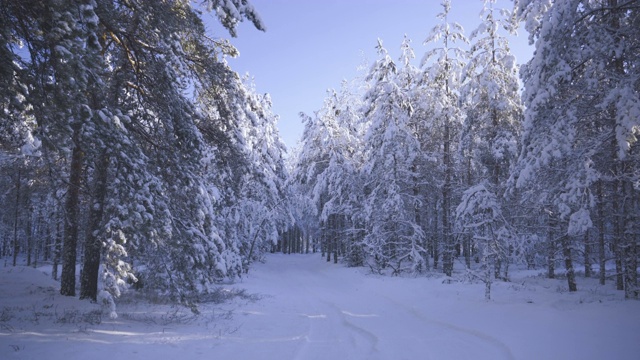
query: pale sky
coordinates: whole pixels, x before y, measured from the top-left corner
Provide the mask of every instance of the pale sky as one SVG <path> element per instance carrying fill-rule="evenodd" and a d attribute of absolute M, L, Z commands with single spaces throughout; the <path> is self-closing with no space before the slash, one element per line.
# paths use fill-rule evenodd
<path fill-rule="evenodd" d="M 238 58 L 228 60 L 230 67 L 242 75 L 248 72 L 255 80 L 257 91 L 271 94 L 274 112 L 280 116 L 278 127 L 282 138 L 289 149 L 295 146 L 302 135 L 303 126 L 298 115 L 301 111 L 311 115 L 322 106 L 328 88 L 339 89 L 342 79 L 350 80 L 358 75 L 357 67 L 366 63 L 367 67 L 377 58 L 375 48 L 378 38 L 382 39 L 385 47 L 395 60 L 400 56 L 400 45 L 405 34 L 410 38 L 418 62 L 429 47 L 422 44 L 438 20 L 435 16 L 442 11 L 440 0 L 250 0 L 259 13 L 267 28 L 266 32 L 257 31 L 247 20 L 239 26 L 238 37 L 230 40 L 240 53 Z M 483 0 L 452 0 L 451 20 L 461 23 L 467 36 L 479 25 Z M 534 51 L 528 45 L 526 32 L 521 30 L 517 38 L 512 39 L 511 48 L 519 63 L 525 63 Z M 216 37 L 231 38 L 218 24 L 211 29 Z M 498 0 L 497 7 L 512 7 L 512 1 Z M 204 14 L 205 20 L 213 16 Z"/>

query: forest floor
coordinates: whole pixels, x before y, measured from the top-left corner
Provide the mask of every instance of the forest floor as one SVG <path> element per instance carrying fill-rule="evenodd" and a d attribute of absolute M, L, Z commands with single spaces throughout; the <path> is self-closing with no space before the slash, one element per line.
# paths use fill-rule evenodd
<path fill-rule="evenodd" d="M 190 310 L 139 298 L 132 290 L 119 301 L 117 320 L 104 315 L 99 305 L 59 295 L 59 283 L 51 280 L 50 267 L 0 266 L 0 358 L 5 359 L 233 359 L 480 359 L 638 359 L 640 355 L 640 301 L 623 301 L 623 292 L 613 290 L 614 283 L 599 286 L 596 279 L 578 278 L 579 292 L 566 292 L 566 281 L 545 279 L 538 271 L 514 271 L 511 282 L 494 282 L 491 301 L 484 301 L 484 284 L 472 281 L 462 275 L 446 281 L 444 276 L 396 277 L 373 275 L 366 268 L 349 268 L 324 261 L 318 254 L 300 255 L 267 255 L 265 264 L 256 264 L 250 273 L 239 282 L 221 287 L 216 296 L 225 302 L 202 304 L 199 315 L 193 315 Z"/>

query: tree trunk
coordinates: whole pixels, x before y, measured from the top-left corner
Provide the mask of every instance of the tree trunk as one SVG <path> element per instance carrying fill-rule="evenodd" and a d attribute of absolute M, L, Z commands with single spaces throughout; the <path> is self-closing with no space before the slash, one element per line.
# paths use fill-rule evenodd
<path fill-rule="evenodd" d="M 512 250 L 509 246 L 506 250 L 506 253 L 503 258 L 503 264 L 502 268 L 504 271 L 503 270 L 502 280 L 506 282 L 510 282 L 509 267 L 510 265 L 509 260 L 512 255 Z"/>
<path fill-rule="evenodd" d="M 489 301 L 491 298 L 491 287 L 493 279 L 492 272 L 495 266 L 493 262 L 494 262 L 495 256 L 494 254 L 490 254 L 485 257 L 484 262 L 486 266 L 485 271 L 485 280 L 484 278 L 485 286 L 485 300 Z"/>
<path fill-rule="evenodd" d="M 467 269 L 471 269 L 471 249 L 473 241 L 472 234 L 468 233 L 463 235 L 463 254 L 465 261 L 465 265 Z M 468 189 L 473 185 L 472 170 L 471 164 L 472 162 L 472 156 L 467 154 L 466 159 L 466 168 L 467 166 L 466 183 Z M 472 152 L 471 148 L 468 152 Z"/>
<path fill-rule="evenodd" d="M 299 236 L 297 226 L 296 228 L 295 223 L 293 227 L 294 239 L 294 245 L 295 243 L 294 249 L 294 253 L 298 253 L 297 254 L 301 253 L 301 242 Z"/>
<path fill-rule="evenodd" d="M 577 291 L 577 286 L 575 277 L 575 273 L 573 265 L 571 249 L 570 245 L 571 245 L 570 239 L 568 235 L 564 235 L 561 239 L 562 248 L 565 265 L 567 279 L 569 291 L 573 292 Z"/>
<path fill-rule="evenodd" d="M 338 264 L 338 256 L 343 255 L 342 246 L 343 242 L 340 238 L 342 235 L 344 226 L 343 221 L 343 215 L 336 215 L 336 217 L 334 220 L 334 227 L 335 227 L 333 239 L 334 243 L 334 263 Z"/>
<path fill-rule="evenodd" d="M 615 218 L 614 223 L 614 247 L 616 271 L 616 286 L 618 290 L 624 290 L 623 262 L 624 250 L 624 215 L 622 212 L 624 209 L 624 181 L 621 177 L 623 176 L 623 163 L 618 154 L 619 150 L 616 137 L 614 135 L 611 142 L 612 146 L 611 168 L 616 177 L 615 184 L 615 193 L 613 197 Z M 624 16 L 623 11 L 619 8 L 618 0 L 608 0 L 609 14 L 610 18 L 609 25 L 615 33 L 620 29 L 620 17 Z M 620 54 L 613 54 L 610 62 L 611 70 L 616 76 L 624 76 L 625 70 L 624 60 L 625 53 L 620 51 Z M 611 128 L 612 135 L 618 131 L 618 125 L 616 119 L 618 114 L 614 106 L 609 111 L 609 117 L 612 121 Z M 620 46 L 622 39 L 620 35 L 616 33 L 613 39 L 613 45 L 616 47 Z"/>
<path fill-rule="evenodd" d="M 445 169 L 444 170 L 444 182 L 442 190 L 443 201 L 442 206 L 443 261 L 443 272 L 448 276 L 452 276 L 453 268 L 453 243 L 450 220 L 451 188 L 452 166 L 451 151 L 450 128 L 447 118 L 444 128 L 444 141 L 443 160 Z"/>
<path fill-rule="evenodd" d="M 597 191 L 598 201 L 597 205 L 598 217 L 598 241 L 599 263 L 599 281 L 600 285 L 605 285 L 606 279 L 606 259 L 605 236 L 604 202 L 603 191 L 603 181 L 599 180 L 597 186 Z"/>
<path fill-rule="evenodd" d="M 76 140 L 76 144 L 72 152 L 69 182 L 65 207 L 66 215 L 64 241 L 62 259 L 61 288 L 60 293 L 64 296 L 75 296 L 77 245 L 79 225 L 78 221 L 80 188 L 81 184 L 83 159 L 84 155 L 82 150 Z M 74 132 L 74 138 L 78 138 L 79 126 Z"/>
<path fill-rule="evenodd" d="M 39 209 L 36 214 L 35 220 L 34 231 L 34 243 L 35 241 L 33 267 L 37 268 L 39 259 L 45 251 L 45 247 L 48 241 L 46 240 L 48 235 L 46 232 L 46 227 L 44 223 L 44 217 L 43 219 L 42 209 Z M 42 198 L 42 204 L 44 201 Z"/>
<path fill-rule="evenodd" d="M 321 221 L 318 233 L 319 237 L 319 244 L 321 255 L 324 259 L 327 249 L 327 239 L 326 241 L 327 236 L 326 225 L 327 227 L 326 221 Z"/>
<path fill-rule="evenodd" d="M 437 269 L 439 261 L 439 237 L 438 228 L 439 223 L 438 214 L 439 214 L 438 209 L 438 201 L 434 201 L 434 209 L 433 224 L 434 222 L 431 248 L 433 253 L 434 262 L 433 269 Z"/>
<path fill-rule="evenodd" d="M 95 178 L 94 197 L 91 208 L 89 210 L 89 223 L 90 227 L 87 234 L 84 251 L 84 258 L 83 269 L 81 278 L 80 299 L 88 298 L 96 302 L 97 298 L 99 271 L 102 243 L 100 235 L 100 228 L 102 220 L 105 200 L 107 191 L 107 185 L 109 161 L 109 156 L 104 150 L 95 166 Z"/>
<path fill-rule="evenodd" d="M 624 201 L 621 195 L 623 190 L 622 180 L 618 180 L 616 183 L 616 194 L 614 204 L 614 249 L 616 273 L 616 286 L 617 290 L 624 290 L 624 278 L 623 263 L 624 251 L 623 247 L 624 233 L 623 235 L 624 227 L 624 218 L 622 201 Z"/>
<path fill-rule="evenodd" d="M 52 259 L 52 279 L 58 281 L 58 270 L 61 254 L 61 249 L 62 241 L 61 236 L 62 232 L 60 228 L 60 223 L 58 217 L 56 217 L 56 231 L 54 239 Z"/>
<path fill-rule="evenodd" d="M 625 299 L 638 299 L 640 291 L 638 287 L 638 274 L 637 270 L 638 266 L 637 233 L 637 224 L 640 219 L 638 216 L 639 207 L 638 202 L 638 195 L 633 186 L 631 181 L 625 179 L 624 188 L 625 202 L 623 206 L 624 210 L 624 230 L 625 276 Z"/>
<path fill-rule="evenodd" d="M 326 254 L 327 256 L 326 261 L 329 262 L 331 261 L 331 257 L 332 251 L 331 245 L 333 244 L 332 239 L 333 234 L 332 233 L 332 229 L 333 229 L 332 225 L 331 216 L 328 216 L 327 219 L 326 224 L 327 222 L 327 227 L 325 231 L 325 236 L 326 250 Z"/>
<path fill-rule="evenodd" d="M 19 167 L 18 169 L 16 185 L 16 199 L 14 217 L 13 255 L 13 265 L 15 268 L 17 261 L 17 257 L 19 249 L 18 238 L 18 228 L 19 212 L 19 208 L 21 181 L 21 171 Z"/>
<path fill-rule="evenodd" d="M 465 265 L 467 269 L 471 269 L 471 251 L 472 241 L 471 236 L 470 234 L 466 234 L 462 236 L 464 236 L 463 245 L 463 253 L 465 261 Z"/>
<path fill-rule="evenodd" d="M 29 206 L 28 211 L 26 218 L 25 235 L 26 239 L 27 251 L 27 266 L 31 266 L 32 262 L 33 248 L 33 230 L 34 225 L 33 220 L 33 209 Z"/>
<path fill-rule="evenodd" d="M 50 259 L 51 255 L 51 249 L 53 245 L 52 242 L 51 226 L 50 222 L 54 219 L 50 219 L 48 224 L 46 221 L 43 228 L 44 234 L 43 232 L 44 240 L 43 257 L 43 261 L 46 262 Z"/>
<path fill-rule="evenodd" d="M 589 279 L 592 275 L 591 251 L 591 246 L 589 234 L 589 231 L 586 231 L 584 235 L 584 265 L 585 277 Z"/>
<path fill-rule="evenodd" d="M 309 236 L 308 231 L 304 231 L 306 232 L 303 232 L 304 245 L 305 249 L 305 254 L 309 254 L 310 250 L 310 240 Z"/>
<path fill-rule="evenodd" d="M 552 214 L 549 214 L 547 240 L 547 251 L 548 273 L 548 279 L 555 279 L 555 262 L 556 246 L 554 236 L 555 238 L 555 221 Z"/>
<path fill-rule="evenodd" d="M 0 257 L 4 257 L 8 255 L 9 238 L 10 236 L 9 231 L 7 231 L 2 233 L 2 247 L 0 250 Z M 4 222 L 4 215 L 0 220 L 3 224 Z M 6 258 L 5 261 L 6 263 Z"/>

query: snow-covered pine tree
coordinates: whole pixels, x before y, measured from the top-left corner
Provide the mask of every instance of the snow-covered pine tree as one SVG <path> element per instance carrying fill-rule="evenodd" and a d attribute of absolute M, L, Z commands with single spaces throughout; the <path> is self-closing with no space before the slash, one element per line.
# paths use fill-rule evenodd
<path fill-rule="evenodd" d="M 638 48 L 640 14 L 637 1 L 548 1 L 541 12 L 540 4 L 525 0 L 516 2 L 520 16 L 524 17 L 536 48 L 533 59 L 528 62 L 522 74 L 525 85 L 524 99 L 526 107 L 522 151 L 514 177 L 516 186 L 534 191 L 542 186 L 544 191 L 539 195 L 530 194 L 530 198 L 553 215 L 567 270 L 569 290 L 574 290 L 572 242 L 593 225 L 593 217 L 598 225 L 599 237 L 601 282 L 604 282 L 605 262 L 605 239 L 610 238 L 616 263 L 617 285 L 630 298 L 638 298 L 637 268 L 637 221 L 638 177 L 638 163 L 637 138 L 640 127 L 640 99 L 638 95 L 638 53 L 632 49 Z"/>
<path fill-rule="evenodd" d="M 509 255 L 515 247 L 515 240 L 503 235 L 509 232 L 504 220 L 501 209 L 508 206 L 504 194 L 510 168 L 517 156 L 523 108 L 520 98 L 516 60 L 510 51 L 508 41 L 500 31 L 511 31 L 514 26 L 514 19 L 509 11 L 494 9 L 495 0 L 485 0 L 481 14 L 482 22 L 471 34 L 471 44 L 469 60 L 463 72 L 463 82 L 461 93 L 466 115 L 462 129 L 460 149 L 465 159 L 467 183 L 470 187 L 462 199 L 468 204 L 457 209 L 457 217 L 462 222 L 457 225 L 480 243 L 471 243 L 464 246 L 465 258 L 468 268 L 470 264 L 470 249 L 478 245 L 486 269 L 495 266 L 495 275 L 508 279 Z M 491 210 L 495 214 L 484 221 L 495 220 L 499 223 L 478 226 L 475 219 L 467 218 L 463 212 L 467 211 L 485 213 L 486 209 L 482 207 L 474 209 L 472 205 L 484 204 L 482 201 L 469 201 L 478 196 L 489 197 L 492 203 Z M 511 240 L 505 244 L 497 240 Z M 486 277 L 485 281 L 491 281 L 491 277 Z"/>
<path fill-rule="evenodd" d="M 412 168 L 413 184 L 415 224 L 420 226 L 425 234 L 421 246 L 421 256 L 424 261 L 420 270 L 430 269 L 429 257 L 434 254 L 426 249 L 433 249 L 433 232 L 427 237 L 427 229 L 433 219 L 429 217 L 433 187 L 433 166 L 425 151 L 429 149 L 430 135 L 427 109 L 421 104 L 430 99 L 423 87 L 423 72 L 413 64 L 416 55 L 411 45 L 411 41 L 406 35 L 401 45 L 401 55 L 398 61 L 403 65 L 399 68 L 397 77 L 401 85 L 409 89 L 408 94 L 413 110 L 408 123 L 408 127 L 418 143 L 419 147 L 413 162 Z"/>
<path fill-rule="evenodd" d="M 354 119 L 358 116 L 355 112 L 351 95 L 345 83 L 340 93 L 329 89 L 322 108 L 312 117 L 304 115 L 305 127 L 301 150 L 297 157 L 293 176 L 298 188 L 302 190 L 317 212 L 318 224 L 314 226 L 320 230 L 321 247 L 322 253 L 329 261 L 333 254 L 334 262 L 338 262 L 338 255 L 342 248 L 350 251 L 352 245 L 346 232 L 353 220 L 353 200 L 356 195 L 353 186 L 356 173 L 354 159 L 357 149 L 354 134 Z"/>
<path fill-rule="evenodd" d="M 300 213 L 305 214 L 306 226 L 309 229 L 315 229 L 314 233 L 310 235 L 314 240 L 314 244 L 319 243 L 323 257 L 325 253 L 324 235 L 321 223 L 319 219 L 321 213 L 325 202 L 325 195 L 316 189 L 322 188 L 318 181 L 318 176 L 325 171 L 328 165 L 327 155 L 323 150 L 323 138 L 326 134 L 318 118 L 302 113 L 300 115 L 304 125 L 303 135 L 298 150 L 295 154 L 295 162 L 292 166 L 291 179 L 290 187 L 293 186 L 301 193 L 302 200 Z"/>
<path fill-rule="evenodd" d="M 254 84 L 245 79 L 244 83 L 239 85 L 240 94 L 238 106 L 236 110 L 237 128 L 230 128 L 226 131 L 231 137 L 236 136 L 235 143 L 248 162 L 247 171 L 240 176 L 237 191 L 234 195 L 236 199 L 230 207 L 220 209 L 221 212 L 229 212 L 230 217 L 226 224 L 227 233 L 234 233 L 237 239 L 246 272 L 250 263 L 259 257 L 277 243 L 279 234 L 292 222 L 285 193 L 285 183 L 288 176 L 284 162 L 286 149 L 280 138 L 276 125 L 278 118 L 271 110 L 271 100 L 269 94 L 260 95 L 256 93 Z"/>
<path fill-rule="evenodd" d="M 348 82 L 343 82 L 340 92 L 331 90 L 328 95 L 331 100 L 326 102 L 325 107 L 320 113 L 323 122 L 331 125 L 326 127 L 329 131 L 325 147 L 329 155 L 329 166 L 324 174 L 322 179 L 327 189 L 328 199 L 323 208 L 321 219 L 327 223 L 330 232 L 331 246 L 334 256 L 334 261 L 337 261 L 337 254 L 344 251 L 343 255 L 347 263 L 352 266 L 363 263 L 362 245 L 356 240 L 361 233 L 355 229 L 358 225 L 357 210 L 361 206 L 362 193 L 359 170 L 362 164 L 362 144 L 359 140 L 360 123 L 363 121 L 360 109 L 360 100 L 355 97 Z"/>
<path fill-rule="evenodd" d="M 503 9 L 494 9 L 495 0 L 486 0 L 481 14 L 482 22 L 471 34 L 471 44 L 469 60 L 464 70 L 461 91 L 466 114 L 461 139 L 461 148 L 473 158 L 473 167 L 477 169 L 479 180 L 487 179 L 493 186 L 503 187 L 508 175 L 509 168 L 517 154 L 523 108 L 520 97 L 518 79 L 518 68 L 515 57 L 511 54 L 508 39 L 499 32 L 504 31 L 513 31 L 514 23 L 510 11 Z M 496 189 L 498 196 L 502 195 L 500 189 Z"/>
<path fill-rule="evenodd" d="M 491 300 L 491 287 L 495 272 L 499 270 L 495 265 L 504 255 L 508 251 L 510 232 L 503 215 L 501 200 L 493 192 L 487 188 L 488 181 L 468 188 L 463 194 L 462 199 L 456 210 L 457 219 L 467 231 L 471 231 L 473 241 L 480 251 L 480 255 L 484 269 L 484 276 L 480 277 L 485 284 L 485 300 Z"/>
<path fill-rule="evenodd" d="M 344 257 L 346 262 L 353 266 L 362 264 L 362 251 L 357 239 L 362 236 L 362 222 L 361 211 L 362 195 L 359 169 L 362 163 L 362 134 L 364 130 L 363 118 L 361 114 L 361 96 L 359 90 L 364 84 L 359 77 L 351 81 L 343 81 L 340 91 L 329 89 L 322 107 L 312 117 L 305 114 L 300 114 L 305 124 L 305 130 L 298 150 L 294 152 L 291 162 L 291 176 L 289 186 L 300 192 L 300 206 L 294 211 L 303 217 L 299 220 L 309 232 L 304 235 L 314 239 L 314 252 L 318 243 L 323 256 L 327 254 L 327 261 L 333 255 L 336 263 L 339 255 Z"/>
<path fill-rule="evenodd" d="M 8 3 L 3 14 L 3 68 L 14 77 L 3 90 L 12 91 L 10 111 L 2 119 L 14 122 L 9 128 L 20 128 L 21 118 L 37 125 L 33 137 L 42 143 L 42 155 L 51 172 L 56 172 L 56 189 L 66 188 L 65 215 L 65 229 L 61 294 L 66 295 L 75 295 L 76 250 L 80 232 L 80 212 L 81 200 L 80 189 L 83 184 L 85 159 L 90 156 L 95 111 L 101 107 L 98 96 L 102 87 L 101 77 L 104 65 L 100 58 L 96 19 L 94 11 L 95 1 L 72 2 L 62 1 L 54 3 Z M 25 141 L 33 135 L 27 134 Z M 21 45 L 25 45 L 25 50 L 21 49 Z"/>
<path fill-rule="evenodd" d="M 290 150 L 289 156 L 286 160 L 286 165 L 290 175 L 286 184 L 287 197 L 291 213 L 293 217 L 295 226 L 299 228 L 302 233 L 305 253 L 313 252 L 314 254 L 318 249 L 318 240 L 320 232 L 316 208 L 309 193 L 304 185 L 298 182 L 295 176 L 297 170 L 298 156 L 301 152 L 297 147 Z"/>
<path fill-rule="evenodd" d="M 439 24 L 434 27 L 423 44 L 434 46 L 425 53 L 421 62 L 424 83 L 420 87 L 424 99 L 421 103 L 422 110 L 428 123 L 427 127 L 433 140 L 438 138 L 438 142 L 430 141 L 434 148 L 424 149 L 426 157 L 436 161 L 438 165 L 434 168 L 438 173 L 434 187 L 440 190 L 440 201 L 434 204 L 434 223 L 431 229 L 436 229 L 436 246 L 442 250 L 442 267 L 445 274 L 451 277 L 454 261 L 453 204 L 457 203 L 457 196 L 454 192 L 454 178 L 457 172 L 456 167 L 460 163 L 456 158 L 456 147 L 459 142 L 459 134 L 464 115 L 459 99 L 462 70 L 466 62 L 466 51 L 454 45 L 458 42 L 468 43 L 463 33 L 463 29 L 458 23 L 449 23 L 450 1 L 442 0 L 443 12 L 438 14 Z"/>
<path fill-rule="evenodd" d="M 364 149 L 365 145 L 364 140 L 367 127 L 367 119 L 363 114 L 363 99 L 360 95 L 367 84 L 360 76 L 351 81 L 343 81 L 341 89 L 338 94 L 337 107 L 338 114 L 336 115 L 339 131 L 334 140 L 336 150 L 333 155 L 339 160 L 333 161 L 339 164 L 344 163 L 343 167 L 338 167 L 337 172 L 341 179 L 334 175 L 331 187 L 337 195 L 343 219 L 341 247 L 345 250 L 344 256 L 346 263 L 350 266 L 363 266 L 365 255 L 362 244 L 365 234 L 365 227 L 366 221 L 363 210 L 364 198 L 364 185 L 362 169 L 365 159 Z"/>
<path fill-rule="evenodd" d="M 325 132 L 322 137 L 322 148 L 325 153 L 327 163 L 327 167 L 318 177 L 314 193 L 317 204 L 322 199 L 321 209 L 319 215 L 323 231 L 322 238 L 328 261 L 333 257 L 334 262 L 337 263 L 342 241 L 344 236 L 343 231 L 346 213 L 344 213 L 343 202 L 347 193 L 343 193 L 342 181 L 348 181 L 353 170 L 349 161 L 348 145 L 345 141 L 344 134 L 337 118 L 340 112 L 336 91 L 332 89 L 327 91 L 327 96 L 322 108 L 316 114 L 317 119 L 321 124 L 321 129 Z"/>
<path fill-rule="evenodd" d="M 165 290 L 185 301 L 215 280 L 238 273 L 242 267 L 238 248 L 225 249 L 216 228 L 216 210 L 211 205 L 209 184 L 205 182 L 203 160 L 208 149 L 199 126 L 204 116 L 194 104 L 193 89 L 234 87 L 238 77 L 221 59 L 221 52 L 233 54 L 235 50 L 225 42 L 209 40 L 198 11 L 189 1 L 166 2 L 87 0 L 80 2 L 9 2 L 2 14 L 2 76 L 11 78 L 1 90 L 10 102 L 0 118 L 4 129 L 18 129 L 29 146 L 42 142 L 42 155 L 54 180 L 53 199 L 66 192 L 66 241 L 62 293 L 75 294 L 76 242 L 83 234 L 78 229 L 87 229 L 86 251 L 81 292 L 83 297 L 96 298 L 96 276 L 102 263 L 103 289 L 116 296 L 122 283 L 131 278 L 131 261 L 143 272 L 146 287 Z M 262 30 L 262 23 L 247 1 L 210 1 L 206 4 L 219 15 L 233 36 L 236 24 L 246 17 Z M 232 91 L 220 101 L 234 101 L 243 94 Z M 38 125 L 30 143 L 29 123 Z"/>
<path fill-rule="evenodd" d="M 399 76 L 396 64 L 391 58 L 379 39 L 377 47 L 379 58 L 372 66 L 367 78 L 371 83 L 370 88 L 365 96 L 364 115 L 370 124 L 365 138 L 363 175 L 365 191 L 365 209 L 367 228 L 364 244 L 368 257 L 367 261 L 372 269 L 379 272 L 388 267 L 392 267 L 394 275 L 406 271 L 420 271 L 426 269 L 425 251 L 422 247 L 424 234 L 420 224 L 416 223 L 416 204 L 419 200 L 415 192 L 415 164 L 420 152 L 420 145 L 410 125 L 413 108 L 411 93 L 413 82 L 407 81 L 407 76 Z M 405 65 L 409 62 L 412 52 L 405 38 L 401 60 Z"/>

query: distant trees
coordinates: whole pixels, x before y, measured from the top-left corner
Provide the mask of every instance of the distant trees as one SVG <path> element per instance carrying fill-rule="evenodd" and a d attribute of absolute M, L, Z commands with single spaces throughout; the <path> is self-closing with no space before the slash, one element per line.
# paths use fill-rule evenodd
<path fill-rule="evenodd" d="M 360 105 L 361 100 L 354 95 L 352 87 L 357 85 L 343 83 L 342 89 L 338 92 L 330 90 L 322 108 L 312 117 L 301 113 L 305 126 L 300 150 L 292 166 L 290 186 L 300 193 L 297 203 L 302 205 L 297 223 L 304 224 L 303 228 L 315 230 L 309 237 L 315 238 L 322 254 L 330 261 L 333 255 L 334 262 L 338 262 L 338 255 L 346 255 L 350 265 L 362 265 L 363 261 L 360 243 L 356 239 L 362 234 L 355 228 L 363 226 L 360 220 L 359 205 L 363 199 L 360 188 L 363 184 L 359 181 L 362 154 L 361 125 L 362 119 Z"/>
<path fill-rule="evenodd" d="M 62 250 L 61 294 L 76 294 L 76 266 L 79 256 L 82 261 L 80 297 L 111 301 L 125 282 L 136 282 L 146 288 L 165 291 L 188 304 L 211 284 L 224 278 L 239 276 L 265 248 L 264 242 L 273 242 L 279 229 L 284 227 L 283 214 L 285 173 L 282 144 L 275 129 L 276 118 L 271 112 L 268 96 L 258 96 L 221 59 L 237 52 L 229 43 L 208 38 L 198 11 L 189 1 L 164 2 L 88 0 L 84 1 L 32 2 L 3 1 L 0 55 L 4 113 L 0 116 L 3 169 L 1 196 L 13 211 L 1 213 L 2 228 L 13 228 L 14 237 L 3 239 L 2 256 L 34 253 L 32 247 L 57 261 L 58 251 Z M 246 1 L 207 1 L 203 4 L 213 11 L 233 36 L 236 24 L 246 18 L 260 29 L 264 28 L 255 11 Z M 15 247 L 7 249 L 11 239 Z"/>

